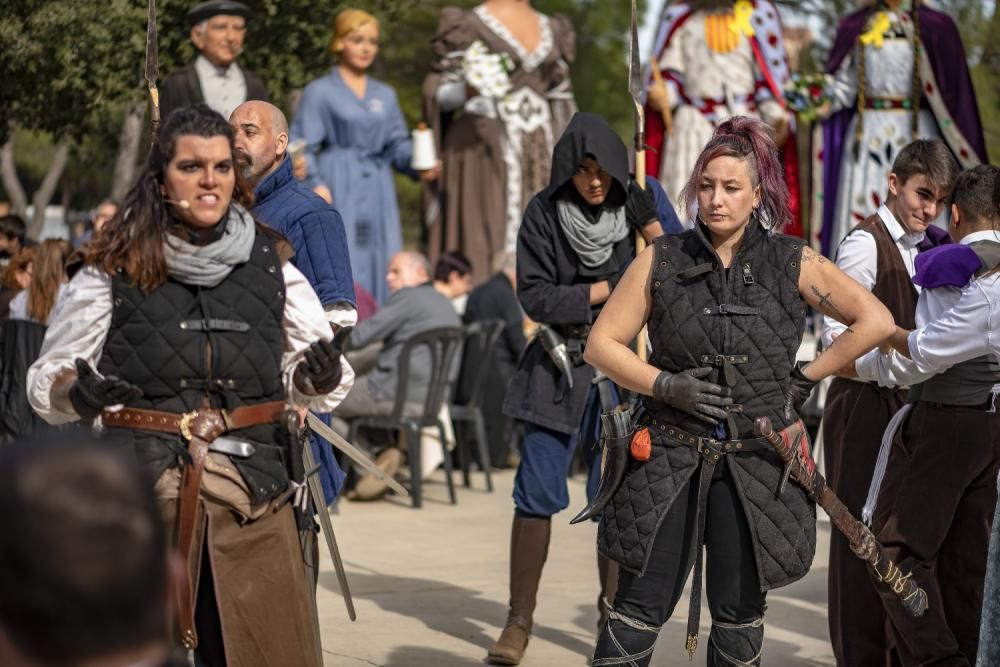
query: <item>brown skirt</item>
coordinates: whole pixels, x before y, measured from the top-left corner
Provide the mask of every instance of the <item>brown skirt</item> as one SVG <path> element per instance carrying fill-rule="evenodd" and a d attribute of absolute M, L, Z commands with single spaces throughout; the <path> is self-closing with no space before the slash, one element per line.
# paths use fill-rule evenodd
<path fill-rule="evenodd" d="M 201 514 L 193 543 L 205 548 L 194 549 L 188 564 L 192 585 L 200 581 L 201 567 L 210 567 L 227 665 L 231 667 L 286 666 L 321 667 L 323 663 L 315 604 L 314 582 L 308 576 L 292 506 L 288 503 L 275 513 L 270 507 L 259 518 L 241 523 L 234 511 L 212 499 L 203 497 Z M 176 498 L 162 498 L 160 506 L 167 524 L 175 536 L 178 503 Z M 204 562 L 201 553 L 207 553 L 210 562 Z"/>

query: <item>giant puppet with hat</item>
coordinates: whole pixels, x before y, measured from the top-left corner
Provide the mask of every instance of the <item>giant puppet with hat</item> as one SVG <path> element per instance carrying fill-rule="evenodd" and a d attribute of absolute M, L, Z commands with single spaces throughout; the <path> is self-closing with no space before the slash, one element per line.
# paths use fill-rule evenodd
<path fill-rule="evenodd" d="M 233 0 L 207 0 L 191 7 L 186 16 L 192 42 L 199 53 L 193 62 L 170 73 L 166 78 L 160 90 L 161 117 L 166 118 L 174 109 L 203 102 L 227 118 L 238 105 L 248 100 L 268 100 L 267 89 L 259 77 L 236 62 L 243 49 L 248 23 L 254 13 L 244 3 Z"/>

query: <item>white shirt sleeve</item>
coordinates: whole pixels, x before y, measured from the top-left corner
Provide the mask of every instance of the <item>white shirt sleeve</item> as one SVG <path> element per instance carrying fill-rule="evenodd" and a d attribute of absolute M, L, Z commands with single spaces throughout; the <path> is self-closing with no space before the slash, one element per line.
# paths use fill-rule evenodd
<path fill-rule="evenodd" d="M 993 334 L 999 323 L 1000 315 L 990 299 L 991 291 L 995 291 L 998 278 L 995 274 L 974 280 L 964 288 L 958 302 L 950 309 L 937 318 L 909 334 L 908 341 L 911 358 L 917 368 L 926 371 L 941 372 L 954 365 L 990 353 L 997 354 L 996 338 Z"/>
<path fill-rule="evenodd" d="M 859 231 L 848 235 L 843 239 L 837 252 L 836 263 L 841 270 L 858 282 L 869 291 L 875 286 L 877 271 L 877 252 L 876 241 L 871 234 Z M 841 334 L 848 326 L 824 314 L 821 340 L 823 349 L 829 348 L 835 338 Z"/>
<path fill-rule="evenodd" d="M 947 369 L 921 369 L 912 360 L 905 357 L 894 350 L 887 354 L 883 354 L 877 347 L 856 360 L 855 365 L 859 380 L 867 382 L 877 382 L 880 386 L 893 387 L 909 387 L 924 381 Z"/>
<path fill-rule="evenodd" d="M 342 377 L 340 385 L 332 393 L 315 396 L 300 392 L 293 382 L 294 370 L 303 357 L 306 349 L 317 340 L 332 340 L 333 332 L 329 324 L 332 320 L 321 304 L 312 287 L 304 276 L 290 263 L 285 263 L 282 269 L 286 294 L 284 315 L 285 349 L 282 360 L 282 366 L 287 396 L 290 403 L 319 412 L 330 412 L 341 402 L 353 385 L 354 373 L 345 356 L 341 357 Z M 350 318 L 341 312 L 337 317 Z"/>
<path fill-rule="evenodd" d="M 75 370 L 75 358 L 82 358 L 96 368 L 111 324 L 113 307 L 111 277 L 102 270 L 88 265 L 81 269 L 65 288 L 54 307 L 39 357 L 27 371 L 27 390 L 29 402 L 36 413 L 49 423 L 58 425 L 78 420 L 78 414 L 61 410 L 51 402 L 51 387 L 58 374 L 65 370 Z"/>

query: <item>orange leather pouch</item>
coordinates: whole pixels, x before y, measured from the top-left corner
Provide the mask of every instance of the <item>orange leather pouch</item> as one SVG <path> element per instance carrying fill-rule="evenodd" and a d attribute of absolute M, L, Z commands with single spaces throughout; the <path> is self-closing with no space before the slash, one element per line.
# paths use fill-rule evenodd
<path fill-rule="evenodd" d="M 633 458 L 639 461 L 649 461 L 651 454 L 651 439 L 648 428 L 642 428 L 635 432 L 630 444 L 630 451 Z"/>

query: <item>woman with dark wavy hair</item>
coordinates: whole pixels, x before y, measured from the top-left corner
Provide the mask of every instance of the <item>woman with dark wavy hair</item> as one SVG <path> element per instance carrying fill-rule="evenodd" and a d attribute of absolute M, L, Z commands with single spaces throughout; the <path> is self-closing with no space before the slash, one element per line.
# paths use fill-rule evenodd
<path fill-rule="evenodd" d="M 620 480 L 601 480 L 618 488 L 604 509 L 599 530 L 599 551 L 621 565 L 613 611 L 598 641 L 594 664 L 649 665 L 658 630 L 670 618 L 694 564 L 687 646 L 692 657 L 697 647 L 703 561 L 707 561 L 707 590 L 712 623 L 707 652 L 708 665 L 760 665 L 766 590 L 793 582 L 807 573 L 815 548 L 815 506 L 795 483 L 782 484 L 781 459 L 752 431 L 755 417 L 768 417 L 776 428 L 808 445 L 797 411 L 814 384 L 877 344 L 894 330 L 891 316 L 875 297 L 797 239 L 779 233 L 789 221 L 788 193 L 769 128 L 759 121 L 737 116 L 721 124 L 699 157 L 684 194 L 698 212 L 695 228 L 680 235 L 660 237 L 632 263 L 595 324 L 584 357 L 620 385 L 641 395 L 642 404 L 633 414 L 631 455 Z M 806 322 L 806 305 L 843 320 L 851 328 L 827 352 L 809 364 L 794 361 Z M 629 347 L 642 327 L 647 325 L 652 349 L 647 364 Z"/>
<path fill-rule="evenodd" d="M 275 664 L 318 666 L 322 663 L 314 603 L 314 582 L 307 578 L 304 560 L 315 556 L 301 550 L 293 503 L 285 502 L 291 482 L 301 482 L 301 452 L 281 422 L 287 404 L 326 412 L 331 408 L 329 393 L 339 385 L 343 362 L 320 303 L 305 277 L 291 265 L 288 242 L 256 223 L 246 209 L 250 193 L 235 168 L 234 133 L 226 120 L 203 104 L 174 111 L 158 131 L 145 169 L 115 217 L 95 240 L 52 315 L 40 357 L 28 372 L 28 396 L 35 411 L 52 424 L 101 421 L 108 440 L 131 449 L 155 483 L 161 507 L 179 549 L 188 560 L 188 590 L 178 593 L 179 640 L 195 652 L 200 665 Z"/>

